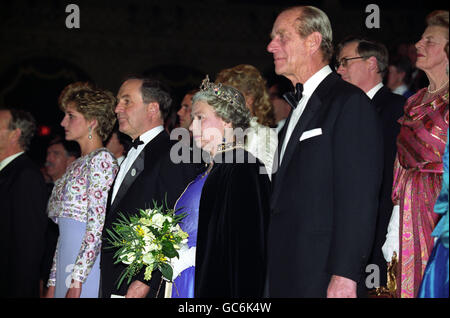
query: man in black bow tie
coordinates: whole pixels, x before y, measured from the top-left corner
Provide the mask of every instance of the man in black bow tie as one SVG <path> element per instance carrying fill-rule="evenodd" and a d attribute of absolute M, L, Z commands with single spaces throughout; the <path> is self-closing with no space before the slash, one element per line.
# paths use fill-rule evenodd
<path fill-rule="evenodd" d="M 293 108 L 279 136 L 279 166 L 273 179 L 268 249 L 268 297 L 357 297 L 357 291 L 364 291 L 364 274 L 373 239 L 382 169 L 383 148 L 380 124 L 376 111 L 363 91 L 341 79 L 328 65 L 333 53 L 331 24 L 325 13 L 315 7 L 302 6 L 287 9 L 278 16 L 274 24 L 271 35 L 272 39 L 267 48 L 273 55 L 276 73 L 289 79 L 297 88 L 295 93 L 286 95 Z"/>
<path fill-rule="evenodd" d="M 166 201 L 169 207 L 173 207 L 176 200 L 189 182 L 195 177 L 195 171 L 189 164 L 174 164 L 170 158 L 170 149 L 175 142 L 170 140 L 169 136 L 163 127 L 164 120 L 169 113 L 172 101 L 167 89 L 157 80 L 136 77 L 127 79 L 121 86 L 117 97 L 118 103 L 115 110 L 119 124 L 119 130 L 132 138 L 133 144 L 121 166 L 109 195 L 105 223 L 103 233 L 104 240 L 101 257 L 101 297 L 108 298 L 113 294 L 123 296 L 137 298 L 156 296 L 160 285 L 161 274 L 158 270 L 154 272 L 150 281 L 144 281 L 144 270 L 136 275 L 130 284 L 124 282 L 117 290 L 117 280 L 126 266 L 122 263 L 114 264 L 114 257 L 115 249 L 107 249 L 106 237 L 108 237 L 107 230 L 111 230 L 113 223 L 117 220 L 119 212 L 128 215 L 136 215 L 139 209 L 153 208 L 153 200 L 160 204 Z M 158 294 L 161 298 L 164 294 L 164 283 Z"/>

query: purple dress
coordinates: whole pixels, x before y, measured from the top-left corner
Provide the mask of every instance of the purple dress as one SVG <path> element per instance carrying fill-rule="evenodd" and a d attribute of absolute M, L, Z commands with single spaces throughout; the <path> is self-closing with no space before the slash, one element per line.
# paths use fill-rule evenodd
<path fill-rule="evenodd" d="M 180 224 L 181 229 L 189 234 L 188 241 L 188 248 L 196 247 L 197 243 L 197 234 L 200 199 L 204 183 L 207 178 L 208 172 L 204 172 L 196 177 L 196 179 L 189 184 L 175 205 L 175 210 L 179 209 L 175 214 L 186 213 L 187 214 Z M 174 280 L 174 284 L 172 290 L 172 298 L 194 298 L 195 265 L 183 270 L 181 274 Z"/>

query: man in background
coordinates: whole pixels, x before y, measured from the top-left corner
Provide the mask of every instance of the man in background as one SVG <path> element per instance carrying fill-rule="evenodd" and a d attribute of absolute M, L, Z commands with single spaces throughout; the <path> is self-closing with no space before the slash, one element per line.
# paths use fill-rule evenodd
<path fill-rule="evenodd" d="M 48 196 L 50 196 L 55 182 L 63 176 L 69 166 L 80 156 L 81 152 L 78 143 L 71 141 L 67 141 L 59 136 L 51 140 L 47 149 L 47 153 L 45 165 L 45 171 L 50 178 L 50 182 L 47 182 Z M 52 264 L 57 242 L 59 235 L 59 226 L 47 217 L 47 226 L 45 248 L 43 259 L 41 265 L 40 296 L 44 295 Z"/>
<path fill-rule="evenodd" d="M 192 98 L 198 91 L 198 89 L 194 89 L 185 94 L 185 95 L 181 103 L 181 106 L 177 113 L 177 114 L 179 118 L 180 128 L 184 128 L 188 130 L 189 130 L 189 126 L 191 125 L 192 120 L 191 116 L 192 106 Z"/>
<path fill-rule="evenodd" d="M 344 80 L 362 89 L 372 101 L 381 119 L 383 130 L 384 160 L 383 176 L 378 205 L 378 212 L 374 244 L 367 264 L 377 264 L 380 270 L 380 284 L 385 286 L 387 279 L 387 265 L 384 259 L 381 248 L 384 242 L 393 206 L 391 198 L 393 179 L 393 169 L 396 152 L 396 139 L 401 127 L 397 121 L 403 114 L 403 108 L 406 101 L 405 97 L 393 93 L 382 84 L 383 76 L 387 71 L 388 63 L 388 51 L 383 44 L 373 41 L 356 37 L 349 37 L 342 41 L 337 48 L 338 67 L 337 71 Z"/>
<path fill-rule="evenodd" d="M 21 110 L 0 108 L 0 236 L 0 297 L 39 297 L 39 289 L 40 267 L 44 251 L 47 222 L 46 214 L 47 192 L 44 179 L 39 168 L 25 153 L 28 149 L 36 129 L 36 124 L 30 113 Z"/>
<path fill-rule="evenodd" d="M 113 154 L 117 161 L 119 165 L 120 166 L 122 162 L 123 162 L 130 147 L 131 141 L 128 136 L 127 136 L 119 131 L 117 126 L 115 127 L 108 141 L 107 140 L 106 148 Z"/>
<path fill-rule="evenodd" d="M 285 93 L 293 90 L 292 83 L 286 78 L 277 75 L 269 85 L 269 95 L 273 108 L 275 119 L 277 125 L 276 130 L 278 134 L 285 124 L 286 120 L 290 113 L 292 108 L 289 104 L 283 97 Z"/>
<path fill-rule="evenodd" d="M 412 69 L 410 61 L 405 57 L 397 57 L 392 60 L 389 63 L 387 79 L 387 85 L 392 92 L 404 96 L 406 99 L 413 95 L 413 92 L 409 90 L 408 86 L 411 80 L 411 71 Z"/>
<path fill-rule="evenodd" d="M 64 140 L 60 137 L 55 137 L 50 143 L 47 149 L 47 153 L 45 165 L 46 171 L 50 177 L 53 183 L 57 180 L 62 177 L 66 170 L 68 166 L 80 156 L 80 151 L 79 147 L 77 143 Z"/>

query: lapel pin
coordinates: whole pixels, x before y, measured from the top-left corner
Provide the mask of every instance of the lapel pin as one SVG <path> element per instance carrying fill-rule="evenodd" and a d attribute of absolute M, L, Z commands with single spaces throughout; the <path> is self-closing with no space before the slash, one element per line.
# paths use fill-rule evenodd
<path fill-rule="evenodd" d="M 131 176 L 133 176 L 133 178 L 136 174 L 136 170 L 133 168 L 131 171 Z"/>

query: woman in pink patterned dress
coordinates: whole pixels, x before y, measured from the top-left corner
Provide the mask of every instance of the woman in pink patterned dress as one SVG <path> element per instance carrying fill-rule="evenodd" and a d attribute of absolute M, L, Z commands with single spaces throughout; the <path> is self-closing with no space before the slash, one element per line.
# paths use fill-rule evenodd
<path fill-rule="evenodd" d="M 115 98 L 110 92 L 96 89 L 82 83 L 75 83 L 68 86 L 62 93 L 60 99 L 60 106 L 66 115 L 61 123 L 65 130 L 67 140 L 75 140 L 80 146 L 82 156 L 71 164 L 64 175 L 56 181 L 53 191 L 48 204 L 48 216 L 58 224 L 60 233 L 48 284 L 47 297 L 68 297 L 72 298 L 85 297 L 98 297 L 100 274 L 99 264 L 101 247 L 101 235 L 104 223 L 108 192 L 118 170 L 118 165 L 113 156 L 103 145 L 111 131 L 116 120 L 114 111 L 115 105 Z"/>
<path fill-rule="evenodd" d="M 432 211 L 441 188 L 443 168 L 442 159 L 447 139 L 447 130 L 449 126 L 449 109 L 448 105 L 449 91 L 448 87 L 449 80 L 446 71 L 448 60 L 444 50 L 449 38 L 449 11 L 435 11 L 427 16 L 427 27 L 420 41 L 416 43 L 417 53 L 417 59 L 416 66 L 424 71 L 429 79 L 430 85 L 420 90 L 408 99 L 404 109 L 404 116 L 399 119 L 401 130 L 397 140 L 397 155 L 394 167 L 394 180 L 392 196 L 394 207 L 388 230 L 387 239 L 383 247 L 384 256 L 388 262 L 392 260 L 394 250 L 398 256 L 397 287 L 397 296 L 404 298 L 417 297 L 424 271 L 434 243 L 431 234 L 440 216 Z"/>

